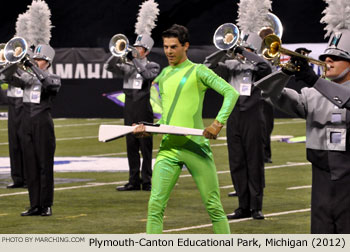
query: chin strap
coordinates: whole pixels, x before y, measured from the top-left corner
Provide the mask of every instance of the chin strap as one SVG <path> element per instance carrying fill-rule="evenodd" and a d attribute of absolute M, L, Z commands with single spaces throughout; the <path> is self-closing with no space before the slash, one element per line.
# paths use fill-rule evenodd
<path fill-rule="evenodd" d="M 350 67 L 347 67 L 342 73 L 337 76 L 333 77 L 328 77 L 330 80 L 335 81 L 340 80 L 346 76 L 346 73 L 347 75 L 350 71 Z"/>

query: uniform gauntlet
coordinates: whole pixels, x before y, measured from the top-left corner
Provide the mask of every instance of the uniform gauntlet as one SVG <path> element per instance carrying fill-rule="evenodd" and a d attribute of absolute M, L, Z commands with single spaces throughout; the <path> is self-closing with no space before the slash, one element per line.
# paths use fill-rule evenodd
<path fill-rule="evenodd" d="M 211 139 L 216 139 L 223 126 L 224 125 L 219 122 L 220 121 L 214 120 L 214 122 L 209 126 L 204 129 L 203 134 L 206 138 Z"/>

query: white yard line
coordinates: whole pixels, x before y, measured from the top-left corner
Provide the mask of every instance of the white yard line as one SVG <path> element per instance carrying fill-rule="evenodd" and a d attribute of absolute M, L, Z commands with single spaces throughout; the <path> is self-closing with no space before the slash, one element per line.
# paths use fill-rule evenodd
<path fill-rule="evenodd" d="M 57 138 L 56 141 L 60 141 L 75 140 L 90 139 L 94 139 L 92 138 L 98 139 L 98 136 L 87 136 L 83 137 L 79 137 L 63 138 Z"/>
<path fill-rule="evenodd" d="M 222 186 L 218 188 L 223 189 L 233 188 L 233 185 L 226 185 L 228 186 Z"/>
<path fill-rule="evenodd" d="M 98 137 L 99 136 L 87 136 L 83 137 L 78 137 L 62 138 L 57 138 L 56 141 L 64 141 L 77 140 L 92 139 L 96 139 L 97 141 Z M 0 145 L 8 145 L 8 142 L 2 142 L 4 143 L 0 143 Z"/>
<path fill-rule="evenodd" d="M 298 119 L 288 122 L 274 122 L 275 125 L 279 125 L 290 124 L 295 124 L 304 123 L 307 121 L 303 120 L 299 120 Z"/>
<path fill-rule="evenodd" d="M 118 181 L 118 182 L 100 183 L 88 183 L 84 185 L 78 186 L 65 187 L 55 188 L 54 191 L 59 191 L 75 189 L 86 188 L 102 186 L 109 185 L 118 185 L 127 183 L 127 181 Z M 24 192 L 20 192 L 5 194 L 0 194 L 0 197 L 12 196 L 19 195 L 24 195 L 29 193 L 26 191 Z"/>
<path fill-rule="evenodd" d="M 110 156 L 121 155 L 125 155 L 128 153 L 126 152 L 121 152 L 117 153 L 110 153 L 104 154 L 90 155 L 82 156 L 85 157 L 101 157 Z M 157 152 L 160 150 L 158 149 L 153 149 L 152 152 Z"/>
<path fill-rule="evenodd" d="M 301 186 L 291 187 L 287 188 L 287 190 L 291 190 L 306 189 L 311 188 L 311 185 L 304 185 L 306 186 Z"/>
<path fill-rule="evenodd" d="M 111 121 L 103 122 L 89 123 L 85 123 L 69 124 L 55 125 L 55 128 L 67 127 L 71 127 L 88 126 L 93 126 L 103 124 L 109 124 L 120 123 L 121 121 L 119 120 L 117 121 Z"/>
<path fill-rule="evenodd" d="M 265 170 L 268 169 L 273 169 L 280 168 L 291 167 L 298 166 L 311 165 L 311 163 L 307 162 L 303 163 L 295 163 L 282 165 L 270 166 L 265 166 Z M 220 189 L 225 189 L 234 187 L 231 185 L 227 185 L 225 186 L 221 186 Z M 217 174 L 223 174 L 228 173 L 231 171 L 218 171 Z M 188 177 L 192 176 L 190 174 L 188 174 L 190 175 L 182 175 Z M 300 188 L 295 188 L 298 189 L 302 189 Z M 292 190 L 294 189 L 290 189 L 288 190 Z M 309 187 L 311 187 L 310 185 Z"/>
<path fill-rule="evenodd" d="M 311 163 L 309 162 L 303 162 L 301 163 L 288 163 L 284 165 L 269 166 L 265 166 L 265 169 L 272 169 L 286 167 L 291 167 L 298 166 L 311 165 Z"/>
<path fill-rule="evenodd" d="M 55 128 L 70 127 L 88 126 L 93 126 L 103 124 L 109 124 L 120 123 L 124 120 L 122 118 L 121 120 L 101 122 L 91 123 L 93 122 L 85 123 L 67 124 L 58 124 L 54 125 Z M 68 119 L 64 118 L 62 119 L 55 119 L 54 121 L 58 120 L 61 121 L 66 120 Z M 6 128 L 2 128 L 4 129 L 0 129 L 0 131 L 5 131 L 9 130 Z M 95 120 L 97 119 L 92 119 Z"/>

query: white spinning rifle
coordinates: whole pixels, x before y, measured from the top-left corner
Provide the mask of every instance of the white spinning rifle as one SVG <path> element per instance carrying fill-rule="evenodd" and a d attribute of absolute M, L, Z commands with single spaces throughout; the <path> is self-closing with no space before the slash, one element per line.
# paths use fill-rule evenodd
<path fill-rule="evenodd" d="M 145 125 L 145 131 L 151 133 L 167 134 L 182 135 L 195 135 L 199 136 L 203 135 L 203 129 L 198 129 L 182 127 L 174 126 L 170 125 L 142 123 Z M 117 139 L 126 135 L 131 134 L 138 125 L 131 126 L 119 125 L 100 125 L 99 130 L 99 141 L 104 142 L 108 142 Z"/>

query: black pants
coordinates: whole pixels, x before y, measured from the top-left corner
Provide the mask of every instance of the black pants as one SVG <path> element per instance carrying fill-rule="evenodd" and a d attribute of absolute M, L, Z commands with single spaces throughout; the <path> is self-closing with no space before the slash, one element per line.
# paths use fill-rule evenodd
<path fill-rule="evenodd" d="M 261 122 L 261 110 L 260 106 L 255 106 L 248 110 L 243 112 L 239 111 L 239 107 L 237 105 L 232 112 L 227 122 L 227 137 L 229 160 L 230 169 L 232 181 L 238 196 L 239 202 L 239 207 L 246 209 L 262 210 L 263 193 L 263 189 L 265 185 L 264 174 L 263 149 Z"/>
<path fill-rule="evenodd" d="M 320 168 L 313 164 L 312 167 L 312 187 L 311 210 L 311 233 L 316 234 L 332 234 L 336 233 L 341 234 L 350 234 L 350 174 L 338 180 L 330 180 L 330 173 Z"/>
<path fill-rule="evenodd" d="M 152 169 L 152 151 L 153 141 L 152 137 L 141 138 L 137 138 L 133 135 L 130 134 L 126 136 L 127 146 L 127 152 L 129 167 L 129 183 L 136 186 L 141 185 L 139 184 L 146 185 L 151 185 Z M 141 164 L 140 155 L 139 151 L 140 149 L 143 158 L 142 163 L 142 167 Z M 141 179 L 140 176 L 140 166 L 141 168 Z"/>
<path fill-rule="evenodd" d="M 269 103 L 262 99 L 261 104 L 262 102 L 263 122 L 263 137 L 264 155 L 264 160 L 271 159 L 272 154 L 271 151 L 271 134 L 273 130 L 274 124 L 274 110 L 273 105 Z"/>
<path fill-rule="evenodd" d="M 151 185 L 152 169 L 152 159 L 153 137 L 137 138 L 131 134 L 126 137 L 127 148 L 127 152 L 129 167 L 129 183 L 135 186 L 144 185 Z M 142 122 L 142 121 L 146 122 L 153 123 L 153 112 L 150 104 L 149 95 L 134 101 L 131 97 L 126 97 L 124 112 L 124 125 L 131 125 L 134 123 Z M 143 160 L 141 166 L 140 154 L 140 150 L 142 155 Z M 141 177 L 140 174 L 140 168 L 141 170 Z"/>
<path fill-rule="evenodd" d="M 26 184 L 24 164 L 23 151 L 23 138 L 21 128 L 22 124 L 23 110 L 23 106 L 17 108 L 14 104 L 10 104 L 8 108 L 8 131 L 9 151 L 11 171 L 11 176 L 14 184 Z M 11 99 L 23 99 L 21 98 L 8 98 Z"/>
<path fill-rule="evenodd" d="M 30 202 L 31 207 L 48 207 L 53 204 L 54 186 L 54 180 L 53 171 L 55 147 L 56 147 L 53 121 L 49 112 L 44 111 L 31 118 L 29 113 L 24 113 L 23 129 L 24 135 L 24 148 L 25 164 Z"/>

